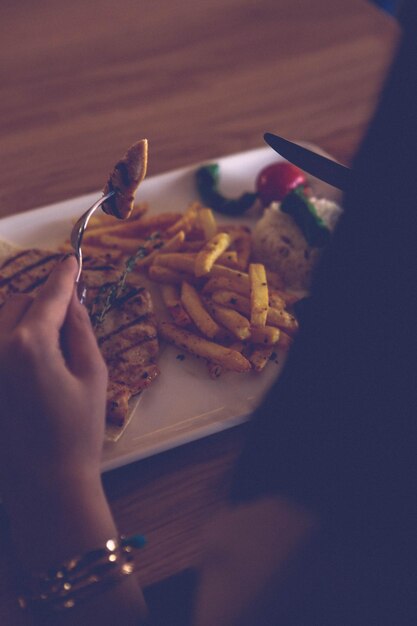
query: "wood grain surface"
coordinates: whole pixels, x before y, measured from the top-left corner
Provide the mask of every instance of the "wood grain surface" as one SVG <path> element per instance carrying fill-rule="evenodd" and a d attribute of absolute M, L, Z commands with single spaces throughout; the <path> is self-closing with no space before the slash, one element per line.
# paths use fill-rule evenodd
<path fill-rule="evenodd" d="M 130 0 L 90 2 L 75 0 L 69 3 L 53 0 L 2 1 L 0 25 L 0 134 L 1 138 L 0 215 L 7 215 L 100 189 L 113 163 L 136 138 L 146 136 L 150 142 L 149 175 L 205 159 L 260 146 L 265 129 L 292 138 L 301 138 L 316 142 L 346 162 L 350 158 L 373 107 L 381 80 L 397 34 L 393 21 L 363 0 L 297 0 L 208 0 L 191 4 L 185 0 Z"/>
<path fill-rule="evenodd" d="M 261 146 L 263 132 L 268 130 L 290 138 L 316 142 L 343 162 L 350 162 L 371 115 L 399 34 L 395 22 L 364 0 L 214 0 L 191 3 L 187 0 L 103 0 L 99 2 L 51 0 L 2 0 L 0 11 L 0 217 L 100 189 L 112 164 L 135 139 L 146 136 L 150 143 L 150 175 L 199 161 Z M 121 532 L 144 532 L 150 541 L 139 557 L 139 577 L 144 586 L 180 571 L 198 561 L 203 523 L 224 501 L 230 474 L 245 433 L 244 425 L 105 475 L 105 485 Z M 0 558 L 0 578 L 5 578 L 6 563 Z M 3 596 L 9 592 L 0 584 Z"/>

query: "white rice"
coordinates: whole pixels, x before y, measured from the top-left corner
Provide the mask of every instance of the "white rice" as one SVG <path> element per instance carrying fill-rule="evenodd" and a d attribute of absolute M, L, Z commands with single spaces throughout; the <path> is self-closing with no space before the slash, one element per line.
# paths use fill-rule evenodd
<path fill-rule="evenodd" d="M 289 215 L 281 211 L 279 203 L 272 203 L 264 212 L 263 216 L 259 219 L 252 233 L 253 256 L 255 260 L 264 263 L 267 268 L 280 274 L 285 282 L 287 289 L 307 291 L 311 284 L 313 272 L 321 255 L 322 249 L 309 246 L 300 229 Z M 322 218 L 329 230 L 333 231 L 342 212 L 341 207 L 335 202 L 322 198 L 310 198 L 316 209 L 318 216 Z"/>

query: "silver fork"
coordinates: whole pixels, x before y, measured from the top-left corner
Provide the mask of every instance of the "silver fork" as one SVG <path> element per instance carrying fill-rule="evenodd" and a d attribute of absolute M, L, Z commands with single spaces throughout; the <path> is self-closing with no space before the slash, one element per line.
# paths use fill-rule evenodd
<path fill-rule="evenodd" d="M 78 270 L 75 283 L 79 288 L 82 268 L 82 250 L 81 246 L 84 233 L 91 217 L 98 208 L 107 200 L 115 194 L 115 190 L 108 193 L 109 194 L 104 195 L 87 210 L 77 221 L 74 225 L 71 232 L 70 241 L 75 253 L 78 264 Z M 82 301 L 85 297 L 85 291 L 83 288 L 81 294 L 79 289 L 79 296 Z"/>

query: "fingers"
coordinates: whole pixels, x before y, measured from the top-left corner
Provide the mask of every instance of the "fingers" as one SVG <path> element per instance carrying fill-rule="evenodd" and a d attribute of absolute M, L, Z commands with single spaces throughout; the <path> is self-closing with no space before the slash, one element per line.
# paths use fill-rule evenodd
<path fill-rule="evenodd" d="M 86 308 L 79 302 L 74 284 L 78 267 L 75 257 L 71 256 L 56 265 L 47 281 L 39 291 L 35 298 L 22 294 L 12 297 L 0 310 L 0 335 L 7 333 L 16 328 L 20 322 L 33 332 L 30 336 L 37 339 L 37 343 L 45 350 L 47 346 L 53 347 L 54 353 L 59 347 L 60 332 L 62 328 L 62 350 L 67 366 L 75 376 L 80 377 L 89 376 L 107 382 L 107 370 L 96 341 Z M 49 338 L 46 343 L 45 337 Z"/>
<path fill-rule="evenodd" d="M 14 330 L 26 313 L 33 302 L 33 298 L 29 295 L 25 294 L 15 294 L 0 308 L 0 335 L 7 336 Z"/>
<path fill-rule="evenodd" d="M 107 381 L 107 370 L 96 340 L 86 308 L 80 303 L 74 290 L 69 306 L 63 330 L 63 335 L 65 355 L 67 365 L 76 377 L 92 376 L 102 377 Z"/>
<path fill-rule="evenodd" d="M 75 257 L 71 255 L 55 266 L 46 282 L 39 291 L 31 307 L 28 311 L 25 320 L 28 324 L 33 323 L 38 326 L 43 325 L 48 329 L 57 331 L 61 328 L 66 317 L 68 307 L 74 292 L 74 285 L 78 266 Z"/>

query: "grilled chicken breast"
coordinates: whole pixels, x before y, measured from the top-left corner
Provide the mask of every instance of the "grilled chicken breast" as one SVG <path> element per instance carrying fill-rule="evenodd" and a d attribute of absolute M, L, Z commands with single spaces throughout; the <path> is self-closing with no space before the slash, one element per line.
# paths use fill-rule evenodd
<path fill-rule="evenodd" d="M 146 175 L 147 166 L 148 144 L 147 140 L 143 139 L 132 145 L 122 159 L 117 162 L 110 175 L 103 191 L 104 196 L 114 190 L 114 195 L 102 204 L 103 211 L 120 219 L 126 219 L 132 214 L 134 197 L 136 190 Z"/>
<path fill-rule="evenodd" d="M 87 289 L 86 305 L 89 310 L 97 340 L 109 371 L 109 381 L 107 399 L 107 416 L 108 430 L 115 439 L 123 430 L 127 422 L 129 400 L 151 384 L 159 374 L 159 369 L 156 363 L 159 349 L 156 321 L 154 316 L 151 296 L 146 289 L 127 280 L 122 291 L 120 287 L 120 269 L 116 268 L 105 259 L 86 257 L 83 263 L 83 281 Z M 7 259 L 0 267 L 0 306 L 15 292 L 34 294 L 46 280 L 51 270 L 61 257 L 60 253 L 51 252 L 35 249 L 21 251 Z"/>
<path fill-rule="evenodd" d="M 159 374 L 159 369 L 156 363 L 159 350 L 156 324 L 151 297 L 146 289 L 130 283 L 126 283 L 123 293 L 114 299 L 111 306 L 107 311 L 102 319 L 100 315 L 93 314 L 92 319 L 98 343 L 109 370 L 109 382 L 107 413 L 107 418 L 109 422 L 119 427 L 123 426 L 130 398 L 138 394 L 152 383 Z M 103 311 L 107 305 L 109 290 L 103 290 L 98 294 L 99 310 Z M 89 275 L 87 270 L 85 281 L 88 286 Z M 110 283 L 110 288 L 116 283 Z"/>

